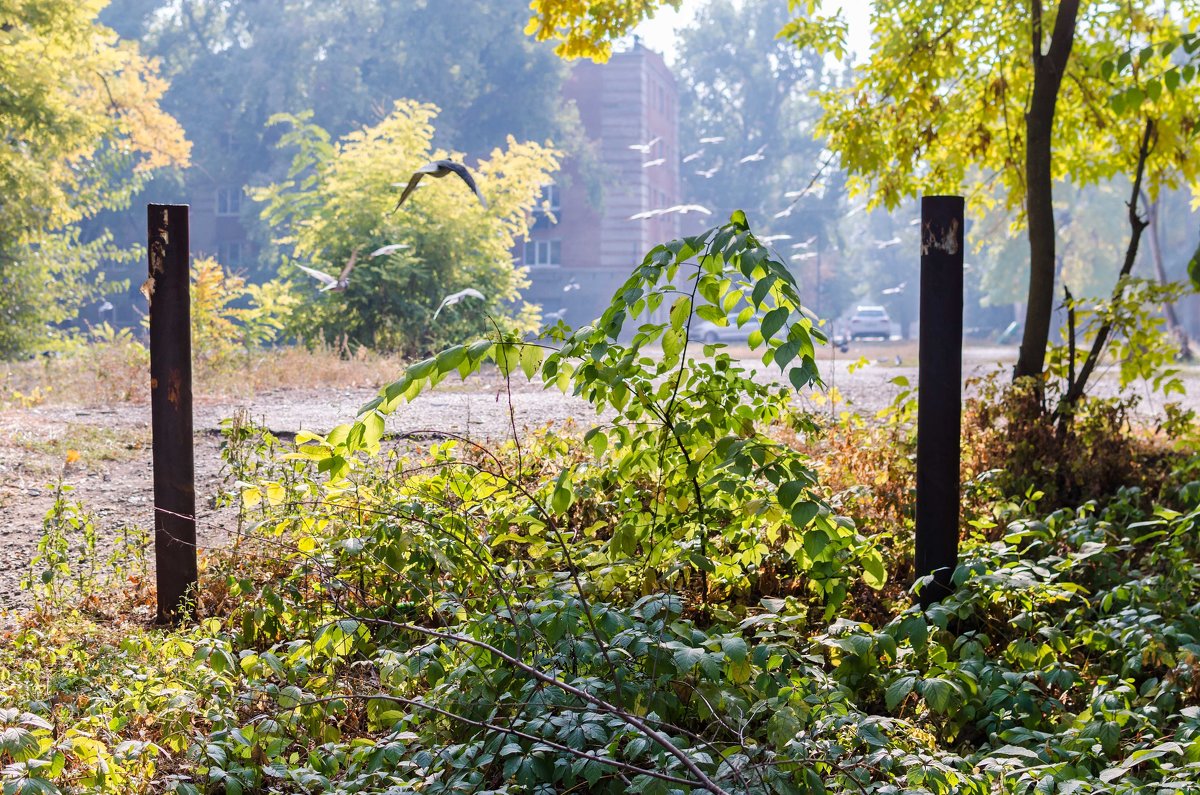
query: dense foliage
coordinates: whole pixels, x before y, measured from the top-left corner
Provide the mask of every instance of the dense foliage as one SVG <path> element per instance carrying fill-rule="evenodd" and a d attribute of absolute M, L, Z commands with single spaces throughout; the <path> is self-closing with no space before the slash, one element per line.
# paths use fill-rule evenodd
<path fill-rule="evenodd" d="M 79 304 L 104 293 L 91 274 L 102 259 L 119 256 L 106 237 L 85 241 L 71 225 L 106 209 L 127 207 L 131 195 L 153 170 L 187 162 L 190 148 L 178 123 L 158 105 L 166 88 L 155 63 L 142 56 L 133 42 L 119 41 L 115 33 L 97 22 L 102 0 L 51 0 L 35 3 L 6 0 L 0 4 L 0 82 L 5 88 L 0 106 L 0 127 L 5 130 L 0 156 L 0 357 L 9 357 L 46 343 L 54 335 L 47 325 L 75 317 Z"/>
<path fill-rule="evenodd" d="M 345 792 L 487 792 L 1186 793 L 1200 785 L 1199 465 L 1185 446 L 1163 474 L 1072 507 L 1044 509 L 1042 493 L 1007 494 L 994 471 L 978 472 L 964 486 L 969 523 L 953 596 L 923 612 L 903 592 L 911 542 L 911 403 L 903 392 L 881 426 L 852 420 L 825 428 L 788 407 L 790 390 L 744 369 L 719 346 L 690 342 L 692 317 L 724 318 L 742 300 L 761 358 L 797 389 L 814 382 L 817 332 L 800 307 L 791 277 L 736 216 L 729 225 L 652 250 L 594 327 L 558 329 L 537 345 L 500 332 L 414 365 L 348 425 L 286 445 L 262 429 L 230 422 L 225 453 L 243 519 L 234 548 L 207 557 L 197 608 L 207 617 L 189 629 L 151 630 L 104 620 L 103 582 L 123 581 L 134 612 L 147 594 L 138 538 L 129 538 L 97 568 L 96 529 L 84 509 L 61 492 L 30 575 L 41 606 L 0 644 L 0 744 L 6 791 Z M 508 384 L 525 376 L 577 392 L 601 410 L 598 426 L 582 436 L 548 430 L 492 448 L 443 433 L 424 451 L 412 440 L 386 438 L 382 413 L 453 373 L 475 369 L 486 358 Z M 645 354 L 651 341 L 663 346 L 663 359 Z"/>
<path fill-rule="evenodd" d="M 536 308 L 518 304 L 520 289 L 528 284 L 524 269 L 516 266 L 510 253 L 516 240 L 523 237 L 542 189 L 558 165 L 558 150 L 509 138 L 505 149 L 494 149 L 488 157 L 469 161 L 488 206 L 479 202 L 459 180 L 426 180 L 398 212 L 396 206 L 402 185 L 415 170 L 432 160 L 463 155 L 433 148 L 435 107 L 403 100 L 381 121 L 331 142 L 329 134 L 304 116 L 280 116 L 272 120 L 287 129 L 279 144 L 294 153 L 287 179 L 254 192 L 282 250 L 295 260 L 337 275 L 352 256 L 360 258 L 343 293 L 317 293 L 314 281 L 286 263 L 281 270 L 300 279 L 297 290 L 309 306 L 294 315 L 292 331 L 308 338 L 345 339 L 376 349 L 420 354 L 497 325 L 526 332 L 536 326 Z M 469 288 L 481 293 L 482 302 L 438 309 L 444 296 Z M 375 256 L 384 246 L 399 247 Z"/>

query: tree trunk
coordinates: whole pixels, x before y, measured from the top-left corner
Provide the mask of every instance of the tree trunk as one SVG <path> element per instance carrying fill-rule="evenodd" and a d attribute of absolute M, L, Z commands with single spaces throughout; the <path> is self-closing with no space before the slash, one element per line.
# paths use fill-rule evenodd
<path fill-rule="evenodd" d="M 1057 99 L 1073 45 L 1079 8 L 1079 0 L 1063 0 L 1059 5 L 1049 49 L 1042 54 L 1043 14 L 1041 0 L 1032 0 L 1032 55 L 1034 75 L 1033 89 L 1026 115 L 1026 206 L 1028 237 L 1030 248 L 1030 275 L 1024 331 L 1014 378 L 1027 376 L 1040 377 L 1043 371 L 1054 300 L 1056 232 L 1053 210 L 1053 161 L 1052 138 Z"/>
<path fill-rule="evenodd" d="M 1159 198 L 1152 203 L 1143 193 L 1143 202 L 1147 210 L 1147 219 L 1149 223 L 1149 241 L 1157 282 L 1164 287 L 1168 282 L 1160 246 L 1158 218 Z M 1179 346 L 1179 357 L 1184 361 L 1191 361 L 1193 357 L 1187 332 L 1180 323 L 1173 303 L 1167 302 L 1162 306 L 1167 324 L 1168 330 Z"/>

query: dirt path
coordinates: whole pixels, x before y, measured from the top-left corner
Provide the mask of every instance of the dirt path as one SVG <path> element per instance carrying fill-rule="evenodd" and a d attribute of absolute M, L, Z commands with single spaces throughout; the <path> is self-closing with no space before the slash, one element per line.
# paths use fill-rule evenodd
<path fill-rule="evenodd" d="M 56 482 L 70 487 L 69 498 L 80 501 L 96 516 L 102 535 L 112 537 L 121 526 L 151 527 L 152 478 L 148 405 L 126 403 L 109 406 L 45 406 L 0 412 L 0 539 L 6 553 L 0 557 L 0 611 L 28 604 L 28 596 L 17 586 L 36 550 L 44 516 L 54 503 Z M 304 429 L 323 432 L 354 417 L 357 408 L 374 396 L 375 389 L 268 390 L 250 399 L 228 400 L 198 399 L 195 406 L 195 448 L 199 543 L 208 546 L 223 544 L 228 536 L 229 515 L 216 514 L 213 503 L 223 479 L 221 457 L 221 421 L 240 412 L 277 433 L 291 434 Z M 582 400 L 514 382 L 511 409 L 504 381 L 494 376 L 475 377 L 462 384 L 450 382 L 397 411 L 388 421 L 388 430 L 397 433 L 430 430 L 458 433 L 480 441 L 498 441 L 529 429 L 575 420 L 586 426 L 595 414 Z M 915 346 L 895 343 L 857 346 L 850 354 L 821 359 L 821 369 L 827 383 L 837 388 L 843 402 L 831 406 L 826 397 L 810 394 L 798 399 L 819 414 L 850 408 L 868 417 L 889 403 L 901 388 L 890 382 L 901 375 L 916 386 Z M 970 348 L 963 371 L 966 378 L 1004 367 L 1013 355 L 1009 349 Z M 1192 395 L 1186 402 L 1200 407 L 1200 372 L 1188 373 Z M 850 368 L 860 357 L 867 359 L 868 366 Z M 76 451 L 79 459 L 67 464 L 68 451 Z"/>

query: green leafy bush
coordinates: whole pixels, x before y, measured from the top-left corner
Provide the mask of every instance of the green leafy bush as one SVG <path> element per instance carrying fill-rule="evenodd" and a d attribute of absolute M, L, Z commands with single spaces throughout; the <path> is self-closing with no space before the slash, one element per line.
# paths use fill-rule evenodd
<path fill-rule="evenodd" d="M 868 539 L 830 506 L 904 508 L 901 492 L 870 501 L 826 497 L 818 470 L 843 478 L 895 468 L 887 453 L 839 467 L 801 452 L 814 421 L 792 412 L 786 392 L 711 345 L 692 351 L 690 317 L 725 317 L 740 301 L 767 310 L 750 343 L 796 387 L 816 380 L 812 345 L 821 337 L 799 305 L 795 283 L 736 216 L 729 225 L 652 250 L 596 325 L 533 342 L 502 334 L 419 361 L 347 425 L 285 446 L 265 430 L 230 422 L 225 450 L 244 527 L 232 549 L 206 558 L 198 608 L 210 617 L 191 629 L 150 631 L 64 615 L 31 617 L 0 644 L 1 752 L 7 791 L 337 792 L 868 793 L 878 794 L 1189 793 L 1200 787 L 1200 482 L 1184 481 L 1196 461 L 1172 458 L 1175 474 L 1151 494 L 1133 487 L 1048 513 L 1036 492 L 1014 500 L 986 478 L 966 484 L 969 523 L 951 597 L 927 609 L 859 600 L 857 591 L 902 573 L 909 537 L 873 515 Z M 385 435 L 385 413 L 454 372 L 468 373 L 485 364 L 584 395 L 599 409 L 600 425 L 581 437 L 545 431 L 490 448 L 447 434 L 426 451 Z M 893 411 L 894 458 L 906 455 L 907 399 Z"/>

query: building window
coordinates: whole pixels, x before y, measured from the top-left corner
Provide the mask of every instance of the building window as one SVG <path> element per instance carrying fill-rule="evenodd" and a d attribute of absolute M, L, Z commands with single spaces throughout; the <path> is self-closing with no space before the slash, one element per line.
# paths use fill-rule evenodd
<path fill-rule="evenodd" d="M 217 190 L 216 205 L 216 214 L 219 216 L 239 216 L 241 211 L 242 187 L 236 188 L 220 188 Z"/>
<path fill-rule="evenodd" d="M 243 266 L 244 247 L 243 243 L 239 242 L 220 243 L 218 246 L 217 261 L 227 269 L 233 269 Z"/>
<path fill-rule="evenodd" d="M 529 240 L 525 242 L 524 251 L 524 264 L 530 266 L 554 266 L 561 265 L 561 240 L 557 239 L 550 240 Z"/>
<path fill-rule="evenodd" d="M 546 229 L 561 220 L 561 205 L 560 190 L 558 186 L 552 183 L 542 186 L 539 200 L 534 209 L 533 218 L 533 229 Z"/>
<path fill-rule="evenodd" d="M 541 205 L 548 206 L 550 212 L 557 216 L 561 209 L 561 198 L 559 186 L 552 183 L 542 187 L 541 194 Z"/>

